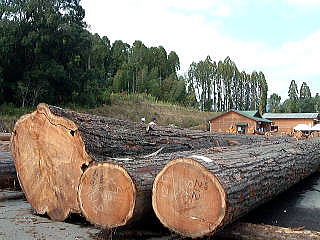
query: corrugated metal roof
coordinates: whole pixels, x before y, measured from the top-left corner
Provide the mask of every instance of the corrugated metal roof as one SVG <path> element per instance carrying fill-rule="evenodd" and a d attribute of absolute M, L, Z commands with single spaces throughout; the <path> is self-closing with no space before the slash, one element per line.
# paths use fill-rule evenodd
<path fill-rule="evenodd" d="M 257 113 L 259 111 L 243 111 L 235 110 L 232 110 L 225 112 L 218 115 L 208 120 L 210 121 L 219 117 L 227 113 L 233 111 L 231 112 L 235 112 L 248 118 L 252 119 L 256 121 L 263 122 L 271 123 L 273 121 L 271 121 L 267 119 L 258 117 L 254 117 Z"/>
<path fill-rule="evenodd" d="M 263 122 L 271 123 L 272 121 L 269 120 L 264 118 L 256 117 L 254 116 L 256 115 L 258 111 L 247 111 L 231 110 L 240 114 L 256 121 Z M 251 115 L 252 114 L 254 115 Z"/>
<path fill-rule="evenodd" d="M 270 119 L 292 119 L 290 118 L 297 119 L 314 119 L 318 118 L 319 113 L 265 113 L 264 115 L 263 113 L 263 118 Z"/>

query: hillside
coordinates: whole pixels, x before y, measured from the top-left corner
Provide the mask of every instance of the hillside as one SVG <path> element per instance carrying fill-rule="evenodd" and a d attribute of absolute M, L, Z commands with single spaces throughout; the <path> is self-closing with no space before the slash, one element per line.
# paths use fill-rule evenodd
<path fill-rule="evenodd" d="M 199 127 L 206 130 L 206 123 L 208 119 L 216 115 L 218 113 L 200 111 L 193 108 L 189 108 L 157 101 L 152 97 L 144 94 L 132 95 L 113 94 L 111 97 L 111 105 L 107 105 L 96 108 L 90 109 L 79 108 L 75 106 L 70 106 L 65 108 L 73 109 L 77 111 L 89 113 L 114 118 L 139 122 L 143 116 L 148 123 L 153 117 L 157 117 L 158 124 L 165 125 L 173 124 L 180 127 Z M 7 129 L 12 129 L 15 121 L 22 115 L 30 111 L 30 109 L 20 109 L 15 111 L 8 109 L 2 109 L 0 113 L 0 118 Z"/>

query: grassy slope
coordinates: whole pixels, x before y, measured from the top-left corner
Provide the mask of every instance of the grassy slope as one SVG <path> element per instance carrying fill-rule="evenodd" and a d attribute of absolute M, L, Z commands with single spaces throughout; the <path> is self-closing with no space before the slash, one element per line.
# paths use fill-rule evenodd
<path fill-rule="evenodd" d="M 198 128 L 206 129 L 206 121 L 210 118 L 216 115 L 216 113 L 210 112 L 204 112 L 197 110 L 167 103 L 159 102 L 152 97 L 144 95 L 123 95 L 117 94 L 111 96 L 111 105 L 108 105 L 92 109 L 74 108 L 70 108 L 78 111 L 120 119 L 129 120 L 139 122 L 142 117 L 145 117 L 147 122 L 151 121 L 152 117 L 156 117 L 159 125 L 166 125 L 173 124 L 180 127 L 188 127 L 201 126 Z M 4 113 L 0 114 L 0 119 L 4 122 L 6 127 L 12 129 L 14 121 L 21 115 L 31 110 L 21 110 L 16 114 L 9 115 Z"/>

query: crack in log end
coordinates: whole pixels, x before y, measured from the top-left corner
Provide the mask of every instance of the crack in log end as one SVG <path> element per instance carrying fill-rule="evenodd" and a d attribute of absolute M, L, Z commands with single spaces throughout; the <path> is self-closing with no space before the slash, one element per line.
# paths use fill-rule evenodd
<path fill-rule="evenodd" d="M 128 174 L 125 169 L 115 164 L 104 162 L 94 162 L 88 167 L 81 177 L 78 192 L 78 199 L 82 213 L 88 221 L 94 224 L 108 229 L 125 225 L 132 217 L 135 206 L 136 192 L 135 186 L 131 178 Z"/>
<path fill-rule="evenodd" d="M 75 134 L 75 131 L 74 130 L 70 130 L 71 137 L 72 136 L 76 135 Z"/>
<path fill-rule="evenodd" d="M 156 177 L 153 185 L 152 200 L 153 209 L 162 224 L 184 236 L 194 238 L 210 234 L 220 225 L 225 215 L 226 206 L 225 193 L 218 179 L 196 160 L 189 158 L 179 158 L 168 163 L 160 172 Z"/>
<path fill-rule="evenodd" d="M 81 171 L 84 172 L 86 172 L 84 171 L 88 168 L 88 164 L 87 163 L 83 163 L 81 167 Z"/>

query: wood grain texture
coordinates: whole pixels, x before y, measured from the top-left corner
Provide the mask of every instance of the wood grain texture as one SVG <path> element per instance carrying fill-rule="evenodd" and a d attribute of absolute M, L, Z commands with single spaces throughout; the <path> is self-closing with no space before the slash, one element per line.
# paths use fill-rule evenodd
<path fill-rule="evenodd" d="M 261 204 L 269 200 L 317 170 L 320 164 L 320 140 L 320 138 L 293 143 L 289 143 L 255 147 L 228 151 L 219 153 L 211 153 L 200 150 L 188 155 L 178 157 L 166 165 L 156 177 L 153 185 L 152 202 L 154 211 L 162 223 L 170 229 L 184 236 L 195 238 L 213 234 Z M 222 186 L 224 195 L 219 191 L 215 191 Z M 211 178 L 206 177 L 209 171 Z M 211 193 L 215 196 L 208 197 Z M 216 210 L 221 207 L 221 212 Z"/>
<path fill-rule="evenodd" d="M 42 214 L 46 213 L 54 220 L 64 220 L 72 212 L 81 212 L 77 198 L 77 194 L 80 177 L 83 173 L 81 167 L 88 164 L 92 160 L 85 151 L 83 142 L 77 131 L 76 125 L 71 121 L 54 115 L 50 112 L 45 104 L 40 104 L 33 113 L 25 115 L 19 119 L 15 125 L 11 142 L 11 148 L 20 184 L 28 201 L 37 213 Z"/>
<path fill-rule="evenodd" d="M 112 228 L 125 225 L 132 216 L 136 197 L 136 190 L 131 178 L 123 168 L 117 165 L 105 162 L 100 162 L 98 163 L 94 162 L 88 167 L 81 178 L 79 187 L 78 196 L 82 213 L 86 218 L 87 220 L 96 225 L 106 228 Z"/>

